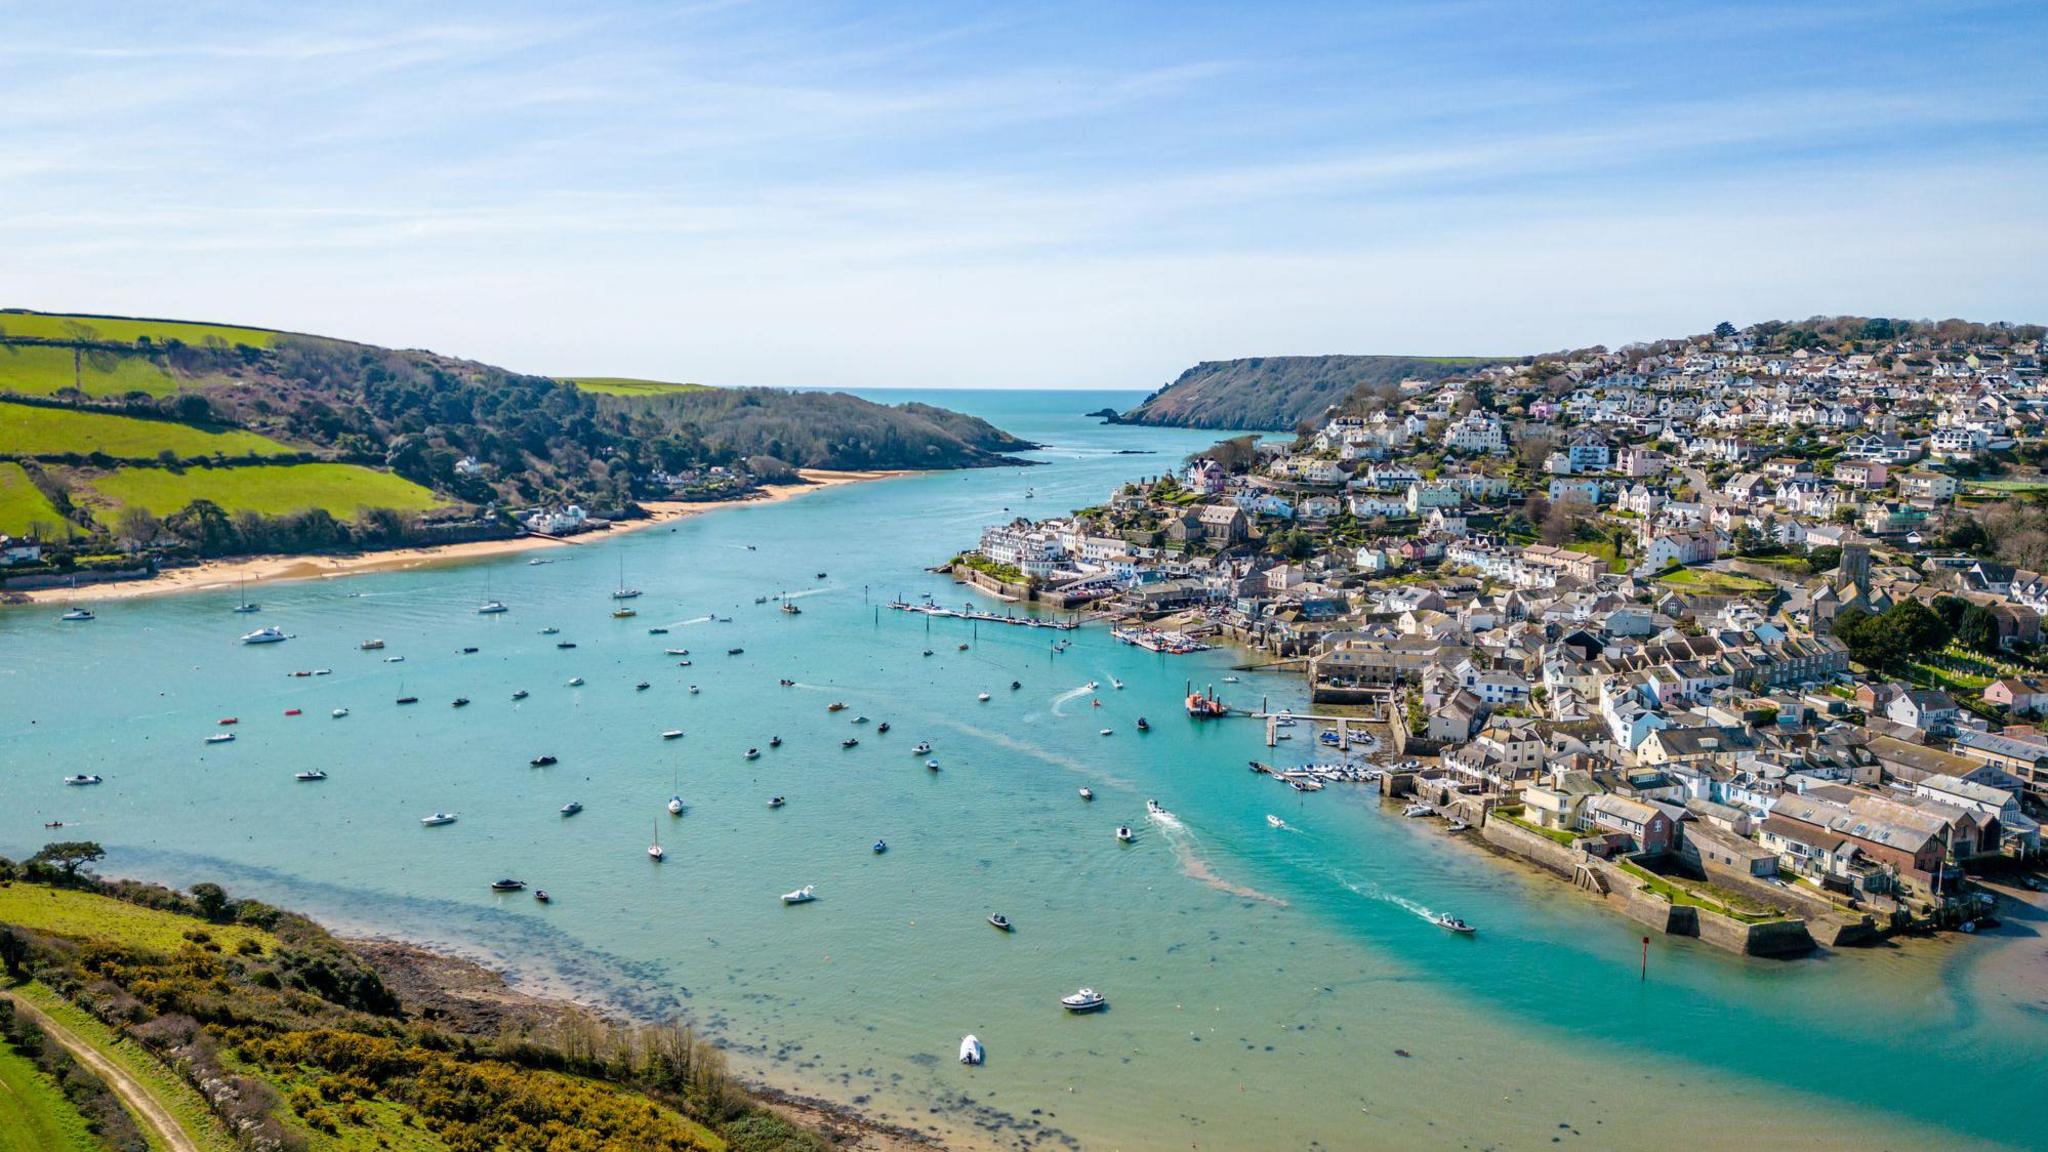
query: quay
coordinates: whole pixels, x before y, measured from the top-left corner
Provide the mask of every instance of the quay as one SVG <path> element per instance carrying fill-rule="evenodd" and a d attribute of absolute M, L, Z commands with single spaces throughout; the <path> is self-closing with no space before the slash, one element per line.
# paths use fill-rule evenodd
<path fill-rule="evenodd" d="M 893 610 L 922 614 L 930 617 L 959 619 L 997 624 L 1064 631 L 1076 629 L 1081 625 L 1077 619 L 1055 620 L 998 614 L 965 606 L 959 609 L 946 608 L 933 603 L 913 603 L 901 600 L 890 601 L 888 606 Z"/>

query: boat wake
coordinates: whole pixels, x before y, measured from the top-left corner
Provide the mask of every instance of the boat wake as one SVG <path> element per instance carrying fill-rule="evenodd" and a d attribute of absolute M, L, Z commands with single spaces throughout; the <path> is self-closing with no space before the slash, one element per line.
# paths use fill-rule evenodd
<path fill-rule="evenodd" d="M 1184 875 L 1214 889 L 1239 898 L 1259 901 L 1281 907 L 1289 906 L 1287 901 L 1254 888 L 1233 882 L 1219 875 L 1196 850 L 1192 836 L 1182 822 L 1168 812 L 1154 812 L 1149 814 L 1153 822 L 1159 826 L 1173 851 Z"/>
<path fill-rule="evenodd" d="M 819 595 L 837 590 L 832 586 L 783 593 L 779 595 L 779 600 L 790 601 Z"/>
<path fill-rule="evenodd" d="M 1359 896 L 1392 904 L 1425 920 L 1434 921 L 1437 915 L 1435 911 L 1420 903 L 1399 894 L 1388 891 L 1376 883 L 1368 882 L 1361 885 L 1348 880 L 1342 873 L 1332 870 L 1328 874 L 1341 886 Z"/>
<path fill-rule="evenodd" d="M 1051 709 L 1054 715 L 1062 716 L 1067 715 L 1063 709 L 1065 705 L 1079 699 L 1090 696 L 1093 691 L 1084 685 L 1061 694 L 1054 698 L 1051 705 Z"/>
<path fill-rule="evenodd" d="M 1299 834 L 1301 830 L 1288 823 L 1283 819 L 1269 814 L 1266 818 L 1269 825 L 1275 829 Z"/>

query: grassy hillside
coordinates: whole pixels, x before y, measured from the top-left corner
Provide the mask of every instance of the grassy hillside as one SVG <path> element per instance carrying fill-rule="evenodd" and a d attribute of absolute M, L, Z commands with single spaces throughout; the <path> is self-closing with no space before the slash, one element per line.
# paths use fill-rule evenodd
<path fill-rule="evenodd" d="M 198 345 L 215 341 L 266 349 L 280 333 L 258 328 L 197 322 L 74 314 L 62 314 L 0 309 L 0 338 L 131 343 L 146 339 L 157 345 L 172 341 Z"/>
<path fill-rule="evenodd" d="M 1360 390 L 1394 385 L 1409 377 L 1437 381 L 1500 360 L 1487 358 L 1331 355 L 1269 357 L 1200 363 L 1120 417 L 1123 422 L 1187 427 L 1268 431 L 1293 431 L 1306 421 L 1318 419 L 1330 406 L 1340 406 Z"/>
<path fill-rule="evenodd" d="M 74 529 L 41 491 L 36 488 L 20 464 L 8 461 L 0 461 L 0 534 L 25 537 L 35 534 L 47 539 L 66 539 L 73 533 Z"/>
<path fill-rule="evenodd" d="M 31 1060 L 0 1039 L 0 1152 L 104 1152 L 100 1144 L 87 1129 L 83 1116 L 65 1098 L 53 1080 L 38 1070 Z"/>
<path fill-rule="evenodd" d="M 211 456 L 288 455 L 296 450 L 272 439 L 243 430 L 211 431 L 167 420 L 146 419 L 100 412 L 0 402 L 0 450 L 26 456 L 99 453 L 123 459 L 150 459 L 167 450 L 185 459 Z"/>
<path fill-rule="evenodd" d="M 196 500 L 209 500 L 228 512 L 251 511 L 268 516 L 281 516 L 318 508 L 341 520 L 348 520 L 369 509 L 392 509 L 402 512 L 424 512 L 445 502 L 430 490 L 400 476 L 350 464 L 309 463 L 221 468 L 189 467 L 177 472 L 159 468 L 129 467 L 84 479 L 81 487 L 100 498 L 92 514 L 110 529 L 119 508 L 140 507 L 161 518 L 173 514 Z"/>
<path fill-rule="evenodd" d="M 161 952 L 177 952 L 191 944 L 190 933 L 200 932 L 235 952 L 251 946 L 260 954 L 275 951 L 279 941 L 268 932 L 245 925 L 204 925 L 192 917 L 166 910 L 148 907 L 88 891 L 17 883 L 0 889 L 0 921 L 41 932 L 76 938 L 110 936 L 133 946 Z"/>
<path fill-rule="evenodd" d="M 134 391 L 162 397 L 178 390 L 181 381 L 152 359 L 140 354 L 29 344 L 0 344 L 0 392 L 46 397 L 66 388 L 76 388 L 93 397 L 118 397 Z"/>
<path fill-rule="evenodd" d="M 621 377 L 574 377 L 567 381 L 584 391 L 617 396 L 652 396 L 678 392 L 687 392 L 707 389 L 708 385 L 689 383 L 676 383 Z"/>

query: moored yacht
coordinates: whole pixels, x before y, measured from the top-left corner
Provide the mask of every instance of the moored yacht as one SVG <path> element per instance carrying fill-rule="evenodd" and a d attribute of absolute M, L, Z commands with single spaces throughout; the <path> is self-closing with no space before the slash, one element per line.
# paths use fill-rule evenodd
<path fill-rule="evenodd" d="M 683 730 L 676 729 L 672 729 L 661 732 L 661 738 L 665 740 L 672 740 L 682 738 L 685 734 Z"/>
<path fill-rule="evenodd" d="M 297 772 L 294 776 L 295 780 L 302 782 L 311 782 L 322 781 L 328 778 L 328 774 L 323 770 L 315 769 Z"/>
<path fill-rule="evenodd" d="M 559 810 L 560 814 L 565 817 L 573 816 L 583 811 L 583 806 L 580 802 L 572 801 L 563 805 Z"/>
<path fill-rule="evenodd" d="M 349 715 L 349 709 L 345 707 L 336 708 L 331 711 L 331 717 L 336 719 L 343 718 Z"/>
<path fill-rule="evenodd" d="M 85 622 L 94 620 L 95 616 L 91 611 L 83 608 L 72 608 L 62 613 L 59 620 L 69 622 Z"/>
<path fill-rule="evenodd" d="M 205 743 L 212 744 L 222 744 L 235 741 L 237 736 L 231 732 L 211 734 L 205 738 Z"/>
<path fill-rule="evenodd" d="M 1106 1006 L 1106 998 L 1092 988 L 1082 987 L 1074 993 L 1060 998 L 1060 1004 L 1069 1011 L 1078 1013 L 1094 1011 Z"/>
<path fill-rule="evenodd" d="M 428 816 L 420 819 L 422 826 L 432 827 L 448 825 L 454 823 L 458 818 L 456 814 L 438 811 Z"/>
<path fill-rule="evenodd" d="M 800 888 L 782 895 L 780 900 L 787 905 L 792 905 L 810 902 L 816 899 L 814 886 L 806 885 Z"/>
<path fill-rule="evenodd" d="M 672 815 L 680 816 L 685 811 L 685 805 L 678 793 L 670 797 L 665 806 Z"/>
<path fill-rule="evenodd" d="M 505 878 L 490 883 L 490 889 L 494 892 L 512 892 L 524 890 L 527 886 L 524 881 L 511 878 Z"/>
<path fill-rule="evenodd" d="M 103 782 L 102 777 L 96 774 L 77 774 L 64 777 L 63 783 L 69 786 L 84 786 L 97 785 Z"/>
<path fill-rule="evenodd" d="M 963 1065 L 978 1066 L 984 1063 L 985 1051 L 980 1041 L 974 1035 L 970 1034 L 963 1038 L 960 1046 L 959 1060 Z"/>
<path fill-rule="evenodd" d="M 267 626 L 240 636 L 240 642 L 247 645 L 278 643 L 289 638 L 279 627 Z"/>
<path fill-rule="evenodd" d="M 492 598 L 480 605 L 477 610 L 478 614 L 501 614 L 507 612 L 509 608 L 501 601 Z"/>

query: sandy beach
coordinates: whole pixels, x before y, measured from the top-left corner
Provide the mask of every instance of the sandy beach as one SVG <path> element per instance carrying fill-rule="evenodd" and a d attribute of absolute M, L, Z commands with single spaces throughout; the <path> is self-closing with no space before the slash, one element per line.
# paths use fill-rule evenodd
<path fill-rule="evenodd" d="M 102 602 L 165 594 L 228 589 L 250 584 L 329 578 L 373 571 L 402 570 L 521 552 L 577 547 L 622 533 L 648 529 L 686 517 L 723 509 L 779 502 L 838 486 L 915 474 L 906 470 L 860 472 L 807 469 L 800 472 L 804 483 L 764 485 L 757 495 L 743 500 L 708 502 L 641 502 L 649 518 L 615 523 L 611 529 L 561 540 L 531 536 L 441 546 L 325 555 L 282 555 L 219 559 L 164 571 L 154 578 L 34 590 L 23 593 L 33 602 Z"/>

